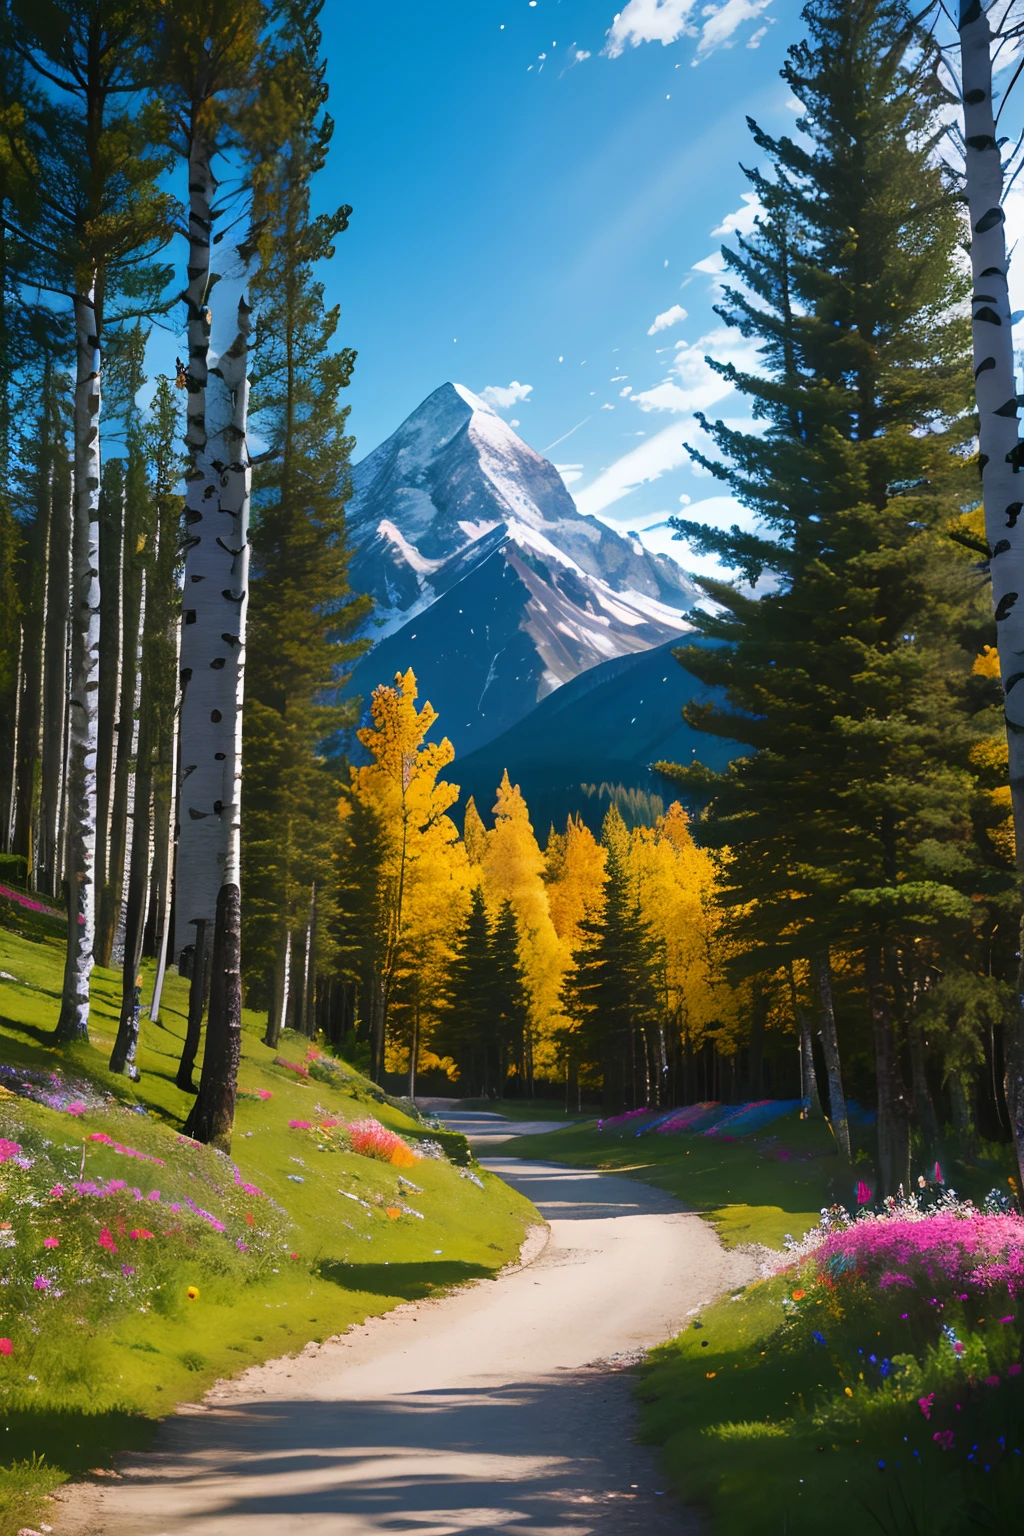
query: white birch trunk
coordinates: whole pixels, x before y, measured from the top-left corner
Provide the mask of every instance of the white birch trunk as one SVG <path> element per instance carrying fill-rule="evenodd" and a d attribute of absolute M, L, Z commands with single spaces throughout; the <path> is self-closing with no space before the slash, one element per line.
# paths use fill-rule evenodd
<path fill-rule="evenodd" d="M 98 715 L 99 621 L 100 354 L 94 280 L 88 294 L 76 296 L 74 304 L 77 360 L 74 414 L 74 510 L 72 540 L 72 573 L 71 674 L 67 827 L 68 942 L 61 1010 L 56 1033 L 60 1040 L 88 1039 L 89 993 L 95 926 L 96 764 Z"/>
<path fill-rule="evenodd" d="M 961 0 L 960 33 L 967 191 L 972 243 L 974 356 L 982 491 L 1001 677 L 1004 690 L 1010 785 L 1018 868 L 1024 869 L 1024 523 L 1024 481 L 1018 461 L 1018 412 L 1014 369 L 1003 200 L 1004 172 L 996 135 L 992 82 L 992 31 L 979 0 Z M 1019 984 L 1018 1012 L 1006 1031 L 1006 1095 L 1020 1168 L 1024 1175 L 1024 985 Z"/>
<path fill-rule="evenodd" d="M 250 312 L 242 291 L 237 298 L 237 329 L 219 356 L 211 350 L 210 290 L 219 277 L 211 272 L 212 201 L 216 186 L 206 146 L 198 135 L 190 157 L 190 253 L 188 275 L 188 443 L 192 461 L 186 492 L 186 521 L 188 530 L 181 639 L 181 768 L 176 885 L 175 954 L 194 941 L 197 920 L 213 925 L 220 886 L 239 882 L 240 848 L 241 713 L 248 578 L 248 522 L 251 473 L 246 442 Z M 242 288 L 247 273 L 232 274 Z"/>
<path fill-rule="evenodd" d="M 161 930 L 158 958 L 152 999 L 149 1011 L 150 1019 L 154 1022 L 158 1020 L 170 944 L 172 895 L 176 874 L 175 865 L 177 779 L 177 768 L 179 737 L 179 711 L 175 709 L 173 723 L 170 762 L 170 784 L 169 791 L 170 813 L 167 826 L 166 871 Z"/>

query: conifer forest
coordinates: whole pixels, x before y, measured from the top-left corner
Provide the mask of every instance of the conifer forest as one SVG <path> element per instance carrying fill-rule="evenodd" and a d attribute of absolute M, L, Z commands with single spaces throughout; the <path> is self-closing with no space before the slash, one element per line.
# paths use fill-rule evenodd
<path fill-rule="evenodd" d="M 630 0 L 565 62 L 565 79 L 682 49 L 664 103 L 712 67 L 716 36 L 747 39 L 786 112 L 734 109 L 744 213 L 715 230 L 711 329 L 698 345 L 674 341 L 686 309 L 666 308 L 646 334 L 678 349 L 660 387 L 631 396 L 625 361 L 576 412 L 610 435 L 631 401 L 652 412 L 703 368 L 670 447 L 718 516 L 684 494 L 649 528 L 601 517 L 528 417 L 531 386 L 472 388 L 394 389 L 392 438 L 355 442 L 368 344 L 346 250 L 361 214 L 345 198 L 361 138 L 339 82 L 349 0 L 4 0 L 0 8 L 0 940 L 0 981 L 36 989 L 39 1017 L 0 997 L 0 1193 L 36 1163 L 62 1194 L 72 1176 L 5 1113 L 94 1112 L 90 1072 L 111 1104 L 150 1105 L 133 1150 L 94 1132 L 106 1150 L 159 1162 L 155 1124 L 173 1124 L 195 1179 L 253 1151 L 254 1114 L 287 1090 L 294 1144 L 446 1179 L 450 1209 L 499 1182 L 459 1115 L 571 1123 L 531 1156 L 634 1174 L 648 1129 L 686 1132 L 693 1173 L 704 1114 L 784 1114 L 833 1182 L 796 1200 L 662 1185 L 701 1210 L 773 1209 L 783 1226 L 752 1233 L 762 1259 L 785 1240 L 833 1293 L 878 1257 L 841 1246 L 864 1223 L 994 1184 L 986 1221 L 1017 1224 L 998 1252 L 1006 1313 L 1020 1303 L 1024 1161 L 1024 354 L 1013 304 L 1024 143 L 1024 6 L 1017 0 L 807 0 L 803 7 Z M 763 1518 L 725 1453 L 750 1413 L 739 1403 L 721 1432 L 722 1482 L 701 1495 L 720 1533 L 810 1531 L 794 1502 Z M 672 1437 L 700 1340 L 683 1333 L 676 1365 L 659 1355 L 647 1437 L 669 1446 L 675 1490 L 710 1474 Z M 391 1264 L 427 1197 L 403 1172 L 395 1187 L 340 1189 L 335 1228 L 381 1219 Z M 1011 1530 L 984 1491 L 931 1515 L 912 1492 L 849 1530 Z M 266 1285 L 286 1258 L 315 1266 L 323 1338 L 368 1314 L 329 1312 L 325 1222 L 310 1205 L 300 1237 L 266 1236 Z M 908 1344 L 905 1397 L 934 1457 L 953 1465 L 939 1377 Z M 262 1238 L 237 1166 L 222 1205 L 186 1206 L 249 1261 Z M 460 1262 L 468 1279 L 515 1256 L 505 1205 Z M 1018 1393 L 998 1457 L 1021 1431 L 1020 1364 L 994 1355 L 974 1376 Z M 533 23 L 534 0 L 498 10 L 479 1 L 495 37 Z M 907 1255 L 878 1260 L 885 1306 L 909 1294 Z M 429 195 L 407 214 L 411 263 L 421 223 L 450 215 Z M 33 1536 L 40 1506 L 10 1496 L 10 1531 Z M 856 1360 L 836 1388 L 839 1425 L 869 1366 Z M 800 1217 L 820 1204 L 824 1249 L 800 1249 Z M 101 1255 L 144 1246 L 110 1215 Z M 440 1265 L 464 1238 L 437 1234 L 414 1261 Z M 360 1123 L 304 1088 L 366 1100 Z M 139 1514 L 66 1530 L 151 1531 Z M 783 1315 L 795 1339 L 803 1296 L 790 1273 Z M 29 1299 L 58 1283 L 41 1262 L 22 1277 Z M 0 1298 L 0 1355 L 23 1349 Z M 771 1476 L 767 1440 L 747 1450 L 754 1480 Z M 197 1358 L 228 1376 L 211 1331 Z M 826 1301 L 813 1341 L 840 1337 Z M 277 1202 L 311 1196 L 270 1180 Z M 949 1376 L 965 1346 L 949 1333 Z"/>

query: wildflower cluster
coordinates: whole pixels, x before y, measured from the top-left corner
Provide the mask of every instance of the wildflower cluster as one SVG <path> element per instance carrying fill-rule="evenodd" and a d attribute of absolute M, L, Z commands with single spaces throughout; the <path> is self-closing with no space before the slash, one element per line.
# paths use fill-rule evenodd
<path fill-rule="evenodd" d="M 418 1159 L 417 1155 L 401 1136 L 385 1127 L 373 1117 L 366 1117 L 347 1125 L 335 1117 L 322 1116 L 315 1121 L 294 1119 L 289 1121 L 289 1129 L 310 1132 L 323 1150 L 349 1151 L 399 1167 L 412 1167 Z"/>
<path fill-rule="evenodd" d="M 188 1285 L 203 1279 L 231 1290 L 266 1276 L 286 1242 L 287 1215 L 256 1186 L 246 1181 L 230 1159 L 181 1136 L 173 1140 L 134 1118 L 137 1139 L 159 1148 L 163 1155 L 124 1142 L 108 1131 L 88 1130 L 77 1140 L 48 1136 L 31 1105 L 0 1103 L 0 1334 L 8 1342 L 10 1361 L 0 1361 L 0 1395 L 14 1383 L 44 1339 L 77 1329 L 86 1338 L 130 1312 L 151 1309 L 172 1314 L 185 1302 Z M 126 1159 L 138 1167 L 137 1184 L 116 1175 Z M 106 1115 L 127 1119 L 127 1112 L 114 1107 Z"/>

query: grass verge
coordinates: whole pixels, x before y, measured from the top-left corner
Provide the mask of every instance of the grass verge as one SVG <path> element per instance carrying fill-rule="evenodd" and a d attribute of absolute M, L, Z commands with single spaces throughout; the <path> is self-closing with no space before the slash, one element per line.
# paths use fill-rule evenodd
<path fill-rule="evenodd" d="M 146 1443 L 156 1421 L 178 1401 L 199 1398 L 215 1379 L 329 1336 L 397 1304 L 493 1273 L 516 1256 L 526 1227 L 539 1218 L 529 1202 L 471 1162 L 463 1137 L 430 1130 L 343 1063 L 305 1061 L 306 1040 L 285 1037 L 277 1054 L 260 1042 L 263 1019 L 246 1013 L 237 1119 L 231 1160 L 178 1135 L 193 1098 L 173 1083 L 185 1027 L 187 983 L 169 976 L 158 1025 L 143 1019 L 139 1084 L 105 1070 L 117 1022 L 120 976 L 107 970 L 94 972 L 90 1045 L 57 1051 L 50 1040 L 59 1009 L 64 946 L 44 925 L 26 922 L 0 933 L 0 1064 L 15 1069 L 6 1080 L 57 1073 L 45 1104 L 0 1092 L 0 1405 L 0 1536 L 9 1536 L 31 1520 L 55 1485 L 106 1465 L 117 1450 Z M 372 1116 L 386 1130 L 362 1143 L 347 1128 Z"/>

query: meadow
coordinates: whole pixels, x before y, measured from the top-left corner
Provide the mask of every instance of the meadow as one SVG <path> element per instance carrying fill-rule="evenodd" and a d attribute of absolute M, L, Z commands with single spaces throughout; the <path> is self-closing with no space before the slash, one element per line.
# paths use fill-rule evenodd
<path fill-rule="evenodd" d="M 158 1025 L 144 1018 L 137 1085 L 105 1071 L 116 1025 L 120 975 L 95 970 L 90 1044 L 57 1051 L 50 1040 L 58 1005 L 64 948 L 44 915 L 20 911 L 19 931 L 0 930 L 0 1402 L 4 1427 L 0 1461 L 0 1536 L 12 1536 L 65 1478 L 106 1472 L 116 1451 L 146 1443 L 156 1422 L 180 1401 L 200 1398 L 214 1380 L 328 1337 L 398 1304 L 493 1274 L 516 1256 L 526 1227 L 539 1219 L 528 1202 L 474 1164 L 463 1137 L 427 1125 L 346 1065 L 311 1050 L 306 1038 L 285 1035 L 276 1052 L 261 1044 L 262 1017 L 246 1014 L 236 1124 L 230 1159 L 179 1134 L 192 1099 L 173 1083 L 185 1025 L 187 983 L 169 976 Z"/>

